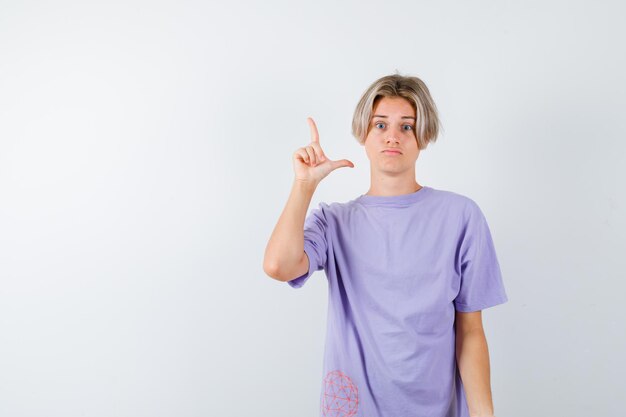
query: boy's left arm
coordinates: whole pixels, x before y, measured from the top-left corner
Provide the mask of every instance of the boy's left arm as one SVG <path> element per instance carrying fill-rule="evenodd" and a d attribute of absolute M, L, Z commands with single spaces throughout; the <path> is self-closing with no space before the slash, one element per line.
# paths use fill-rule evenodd
<path fill-rule="evenodd" d="M 469 313 L 456 311 L 456 359 L 463 384 L 470 414 L 471 417 L 490 417 L 494 416 L 490 382 L 490 368 L 488 348 L 482 324 L 481 310 Z"/>

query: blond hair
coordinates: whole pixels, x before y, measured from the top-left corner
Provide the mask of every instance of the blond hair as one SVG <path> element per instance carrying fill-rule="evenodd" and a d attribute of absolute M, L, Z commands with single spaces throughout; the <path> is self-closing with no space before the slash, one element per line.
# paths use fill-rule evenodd
<path fill-rule="evenodd" d="M 416 113 L 416 139 L 420 150 L 426 148 L 428 143 L 436 141 L 440 128 L 440 122 L 436 106 L 425 83 L 419 78 L 412 76 L 404 76 L 397 73 L 382 77 L 371 84 L 362 96 L 355 109 L 352 124 L 352 134 L 360 144 L 364 144 L 370 128 L 370 122 L 373 109 L 382 97 L 401 97 L 407 99 Z"/>

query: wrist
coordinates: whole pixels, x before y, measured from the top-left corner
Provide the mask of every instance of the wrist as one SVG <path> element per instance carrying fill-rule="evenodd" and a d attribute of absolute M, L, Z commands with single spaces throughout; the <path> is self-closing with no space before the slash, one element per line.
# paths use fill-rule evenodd
<path fill-rule="evenodd" d="M 319 183 L 319 181 L 311 180 L 306 180 L 295 178 L 294 181 L 293 186 L 307 191 L 315 191 Z"/>

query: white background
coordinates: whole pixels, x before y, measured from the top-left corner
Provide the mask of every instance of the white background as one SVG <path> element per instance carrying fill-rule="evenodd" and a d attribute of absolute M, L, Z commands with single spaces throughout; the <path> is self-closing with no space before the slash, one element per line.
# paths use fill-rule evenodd
<path fill-rule="evenodd" d="M 261 268 L 265 245 L 287 198 L 293 177 L 292 153 L 310 141 L 306 116 L 316 119 L 323 148 L 331 159 L 349 158 L 357 167 L 338 169 L 323 181 L 311 202 L 346 201 L 368 191 L 369 165 L 364 151 L 350 134 L 351 117 L 360 95 L 375 79 L 396 71 L 424 79 L 441 113 L 444 132 L 417 159 L 418 183 L 463 194 L 477 201 L 489 221 L 510 302 L 483 312 L 491 357 L 493 398 L 497 416 L 617 416 L 622 409 L 625 341 L 623 302 L 625 286 L 626 70 L 624 4 L 618 1 L 342 2 L 163 2 L 129 0 L 113 2 L 56 2 L 0 1 L 0 416 L 273 416 L 317 416 L 327 309 L 327 284 L 322 270 L 297 290 L 266 276 Z"/>

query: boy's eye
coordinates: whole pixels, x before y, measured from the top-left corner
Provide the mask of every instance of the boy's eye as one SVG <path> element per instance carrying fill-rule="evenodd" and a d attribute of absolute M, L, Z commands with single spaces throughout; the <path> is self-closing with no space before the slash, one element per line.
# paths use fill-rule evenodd
<path fill-rule="evenodd" d="M 405 125 L 403 125 L 403 130 L 407 131 L 411 131 L 413 130 L 413 126 L 409 124 Z M 380 128 L 380 129 L 384 128 L 385 124 L 384 122 L 376 122 L 375 124 L 376 128 Z"/>

